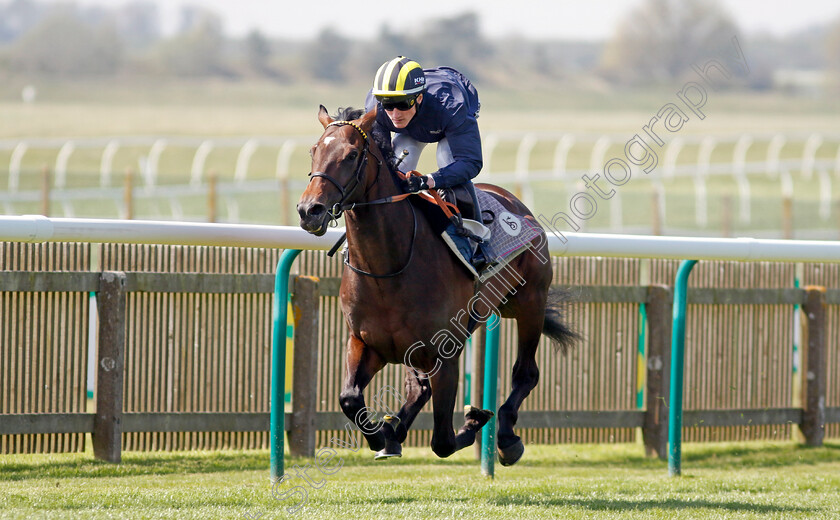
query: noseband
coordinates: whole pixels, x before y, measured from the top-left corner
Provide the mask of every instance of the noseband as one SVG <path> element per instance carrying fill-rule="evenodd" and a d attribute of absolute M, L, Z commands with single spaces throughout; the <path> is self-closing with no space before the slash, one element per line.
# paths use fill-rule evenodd
<path fill-rule="evenodd" d="M 310 181 L 315 178 L 323 178 L 333 184 L 341 194 L 341 199 L 329 209 L 328 214 L 331 220 L 329 225 L 337 227 L 337 222 L 345 210 L 351 210 L 358 206 L 367 206 L 394 202 L 405 199 L 409 194 L 388 197 L 376 201 L 357 203 L 349 203 L 345 202 L 361 183 L 367 163 L 368 154 L 370 154 L 368 137 L 365 131 L 356 123 L 349 121 L 334 121 L 326 126 L 351 126 L 357 130 L 364 139 L 362 154 L 352 179 L 346 184 L 342 185 L 335 179 L 323 172 L 310 172 Z M 413 232 L 407 261 L 401 269 L 387 274 L 376 274 L 359 269 L 350 264 L 348 250 L 344 250 L 344 262 L 350 269 L 359 274 L 379 279 L 395 277 L 403 273 L 412 262 L 418 226 L 416 213 L 414 207 L 410 206 L 412 211 L 413 223 Z M 382 162 L 374 153 L 373 157 L 379 164 L 374 185 L 379 177 L 379 172 L 382 166 Z M 343 240 L 345 236 L 333 247 L 334 251 Z"/>
<path fill-rule="evenodd" d="M 358 131 L 364 140 L 364 143 L 360 158 L 353 176 L 347 184 L 341 185 L 337 180 L 323 172 L 310 172 L 310 181 L 315 178 L 321 178 L 325 179 L 331 183 L 338 189 L 341 194 L 341 198 L 328 212 L 331 219 L 330 226 L 336 226 L 338 220 L 346 209 L 350 209 L 354 205 L 345 203 L 348 198 L 361 183 L 367 163 L 368 154 L 370 153 L 368 137 L 366 133 L 360 126 L 353 122 L 349 121 L 335 121 L 327 125 L 327 129 L 332 126 L 351 126 Z"/>

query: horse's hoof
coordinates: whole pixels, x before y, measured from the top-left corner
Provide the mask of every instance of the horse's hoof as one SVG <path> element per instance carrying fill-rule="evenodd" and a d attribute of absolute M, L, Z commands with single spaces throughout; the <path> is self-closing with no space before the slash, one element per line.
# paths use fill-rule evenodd
<path fill-rule="evenodd" d="M 398 444 L 395 446 L 388 442 L 389 446 L 383 449 L 376 453 L 374 460 L 385 460 L 391 458 L 398 457 L 402 456 L 401 450 L 401 446 Z"/>
<path fill-rule="evenodd" d="M 520 439 L 516 443 L 504 449 L 499 447 L 497 449 L 498 458 L 502 466 L 510 466 L 516 463 L 522 456 L 524 452 L 524 445 Z"/>
<path fill-rule="evenodd" d="M 401 420 L 396 416 L 387 415 L 382 418 L 382 427 L 385 440 L 385 444 L 384 448 L 378 451 L 373 460 L 383 460 L 395 457 L 401 457 L 402 453 L 401 445 L 396 439 L 395 431 Z"/>
<path fill-rule="evenodd" d="M 494 412 L 471 406 L 465 406 L 465 420 L 468 422 L 472 422 L 472 429 L 478 430 L 484 426 L 488 421 L 494 417 Z"/>

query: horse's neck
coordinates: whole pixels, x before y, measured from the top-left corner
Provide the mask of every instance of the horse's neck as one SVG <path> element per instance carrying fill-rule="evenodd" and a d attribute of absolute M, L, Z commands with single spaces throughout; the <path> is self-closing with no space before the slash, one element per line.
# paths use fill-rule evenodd
<path fill-rule="evenodd" d="M 416 214 L 407 200 L 403 201 L 361 207 L 345 213 L 345 217 L 348 248 L 352 265 L 361 269 L 380 274 L 396 271 L 405 265 L 414 237 L 415 219 L 421 219 L 421 215 Z M 386 165 L 373 162 L 372 168 L 380 168 L 377 179 L 366 187 L 367 194 L 365 202 L 373 201 L 400 194 Z M 419 231 L 423 222 L 416 222 Z"/>

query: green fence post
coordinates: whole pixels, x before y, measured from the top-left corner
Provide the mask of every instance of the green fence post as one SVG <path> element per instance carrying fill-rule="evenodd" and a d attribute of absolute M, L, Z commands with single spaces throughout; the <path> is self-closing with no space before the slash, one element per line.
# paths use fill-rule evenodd
<path fill-rule="evenodd" d="M 292 264 L 301 251 L 289 249 L 284 251 L 280 258 L 276 271 L 273 301 L 272 368 L 271 373 L 270 414 L 270 469 L 272 482 L 280 479 L 284 473 L 285 400 L 286 325 L 287 321 L 288 283 Z"/>
<path fill-rule="evenodd" d="M 688 277 L 697 260 L 685 260 L 680 263 L 675 282 L 672 335 L 671 374 L 670 383 L 669 440 L 668 462 L 669 476 L 679 476 L 681 472 L 681 437 L 684 359 L 685 325 L 687 298 L 686 299 Z"/>
<path fill-rule="evenodd" d="M 484 382 L 483 408 L 497 413 L 497 385 L 500 317 L 494 314 L 486 324 L 485 357 Z M 496 427 L 497 417 L 494 416 L 482 429 L 482 441 L 481 464 L 482 474 L 490 478 L 494 478 L 495 447 Z"/>
<path fill-rule="evenodd" d="M 638 409 L 643 409 L 645 405 L 645 398 L 644 393 L 646 381 L 646 375 L 647 371 L 645 354 L 646 340 L 647 310 L 646 303 L 641 303 L 639 307 L 639 330 L 637 350 L 637 373 L 636 396 L 636 404 Z"/>

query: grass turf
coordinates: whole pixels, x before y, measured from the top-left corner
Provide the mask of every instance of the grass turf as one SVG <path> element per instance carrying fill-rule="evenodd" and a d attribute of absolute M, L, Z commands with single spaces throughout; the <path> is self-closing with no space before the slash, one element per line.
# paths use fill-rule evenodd
<path fill-rule="evenodd" d="M 352 518 L 356 519 L 379 518 L 664 518 L 840 518 L 840 443 L 830 442 L 818 449 L 791 443 L 690 444 L 683 447 L 683 476 L 670 479 L 664 461 L 645 458 L 639 445 L 586 445 L 528 446 L 524 459 L 511 469 L 498 467 L 493 482 L 481 476 L 471 448 L 442 461 L 427 449 L 409 448 L 402 459 L 373 463 L 371 452 L 338 450 L 341 464 L 331 475 L 319 472 L 313 459 L 286 459 L 287 474 L 310 465 L 307 474 L 316 488 L 296 476 L 274 487 L 274 496 L 268 477 L 268 453 L 264 451 L 233 451 L 161 453 L 125 453 L 121 466 L 94 461 L 90 453 L 0 457 L 0 518 Z M 327 466 L 337 466 L 338 457 Z"/>

